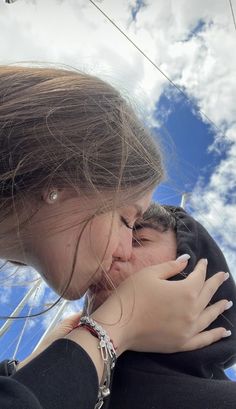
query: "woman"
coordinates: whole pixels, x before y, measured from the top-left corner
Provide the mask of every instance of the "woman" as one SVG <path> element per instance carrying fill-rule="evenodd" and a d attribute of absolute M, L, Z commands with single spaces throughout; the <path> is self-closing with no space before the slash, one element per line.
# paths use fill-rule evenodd
<path fill-rule="evenodd" d="M 148 207 L 154 187 L 159 183 L 163 175 L 159 149 L 130 108 L 114 88 L 95 77 L 73 71 L 44 68 L 14 67 L 0 67 L 0 86 L 1 156 L 0 257 L 8 260 L 33 266 L 59 295 L 69 299 L 80 298 L 91 284 L 96 284 L 110 269 L 114 261 L 129 258 L 132 246 L 132 228 L 135 221 Z M 197 348 L 200 342 L 208 344 L 221 338 L 226 330 L 222 327 L 208 334 L 200 333 L 199 322 L 192 319 L 194 306 L 190 295 L 199 289 L 199 314 L 208 314 L 204 307 L 210 300 L 207 290 L 210 285 L 216 289 L 223 283 L 223 273 L 218 275 L 214 282 L 205 281 L 206 263 L 201 260 L 191 276 L 180 285 L 172 286 L 162 278 L 174 276 L 186 267 L 188 255 L 179 260 L 164 264 L 150 271 L 142 271 L 137 274 L 135 288 L 132 281 L 128 279 L 90 316 L 90 323 L 63 335 L 41 353 L 28 358 L 14 375 L 0 377 L 0 408 L 5 409 L 14 407 L 21 408 L 93 408 L 99 396 L 98 408 L 103 404 L 102 390 L 113 364 L 109 358 L 105 363 L 100 342 L 101 331 L 96 330 L 96 337 L 91 334 L 91 318 L 101 323 L 104 333 L 110 336 L 118 356 L 127 349 L 136 351 L 171 352 L 187 348 Z M 173 299 L 173 305 L 164 305 L 159 295 L 170 294 Z M 173 317 L 167 323 L 166 316 Z M 106 339 L 106 348 L 110 345 Z"/>

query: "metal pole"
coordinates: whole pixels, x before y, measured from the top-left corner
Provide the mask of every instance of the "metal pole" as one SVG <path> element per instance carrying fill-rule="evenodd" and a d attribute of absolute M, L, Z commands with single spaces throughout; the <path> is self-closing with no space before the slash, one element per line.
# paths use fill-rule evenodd
<path fill-rule="evenodd" d="M 31 295 L 35 292 L 40 285 L 41 285 L 42 279 L 39 279 L 33 287 L 27 292 L 25 296 L 17 306 L 10 316 L 12 318 L 18 316 L 18 315 L 22 309 L 23 309 Z M 12 324 L 14 320 L 12 319 L 7 319 L 7 320 L 0 329 L 0 337 L 5 333 Z"/>
<path fill-rule="evenodd" d="M 43 335 L 39 341 L 34 349 L 35 351 L 47 335 L 56 325 L 64 310 L 69 302 L 68 300 L 64 300 L 61 305 L 54 317 L 50 324 L 47 328 Z"/>
<path fill-rule="evenodd" d="M 180 206 L 181 207 L 184 209 L 185 209 L 187 198 L 188 194 L 189 193 L 185 192 L 182 194 Z"/>

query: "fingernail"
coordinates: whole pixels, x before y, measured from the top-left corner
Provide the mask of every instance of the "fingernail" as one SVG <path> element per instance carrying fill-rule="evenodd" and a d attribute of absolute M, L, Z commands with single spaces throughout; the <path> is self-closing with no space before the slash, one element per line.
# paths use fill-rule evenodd
<path fill-rule="evenodd" d="M 224 274 L 224 281 L 226 281 L 230 276 L 228 272 Z"/>
<path fill-rule="evenodd" d="M 225 310 L 227 310 L 231 308 L 233 306 L 233 302 L 231 301 L 227 302 L 227 303 L 225 307 Z"/>
<path fill-rule="evenodd" d="M 190 259 L 192 257 L 188 254 L 184 254 L 180 256 L 175 260 L 181 263 L 183 263 Z"/>
<path fill-rule="evenodd" d="M 223 337 L 228 337 L 233 333 L 229 330 L 225 330 L 224 335 L 223 333 Z"/>
<path fill-rule="evenodd" d="M 208 259 L 204 258 L 200 260 L 202 261 L 201 262 L 205 264 L 206 266 L 208 263 Z"/>

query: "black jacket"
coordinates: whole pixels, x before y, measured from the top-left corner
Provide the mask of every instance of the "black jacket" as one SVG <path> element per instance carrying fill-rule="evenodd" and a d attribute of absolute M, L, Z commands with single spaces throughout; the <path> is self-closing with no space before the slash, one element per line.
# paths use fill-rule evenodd
<path fill-rule="evenodd" d="M 82 348 L 72 341 L 61 339 L 53 343 L 53 344 L 31 362 L 17 372 L 12 377 L 0 376 L 0 409 L 93 409 L 97 400 L 98 386 L 98 379 L 96 370 L 93 363 L 88 355 Z"/>
<path fill-rule="evenodd" d="M 219 289 L 211 301 L 212 303 L 223 298 L 234 301 L 234 306 L 216 319 L 209 328 L 223 326 L 232 331 L 232 335 L 228 338 L 223 339 L 207 347 L 190 352 L 169 354 L 138 353 L 129 351 L 123 354 L 119 359 L 114 372 L 110 402 L 106 404 L 106 409 L 230 409 L 236 409 L 236 383 L 230 381 L 224 373 L 224 369 L 234 364 L 236 356 L 236 292 L 234 280 L 231 276 Z M 229 271 L 226 261 L 220 249 L 201 224 L 188 215 L 183 209 L 170 206 L 165 207 L 173 213 L 176 219 L 177 251 L 178 256 L 185 253 L 189 253 L 191 258 L 185 271 L 186 274 L 190 273 L 200 258 L 208 258 L 207 278 L 219 271 Z M 180 275 L 171 279 L 183 279 Z"/>

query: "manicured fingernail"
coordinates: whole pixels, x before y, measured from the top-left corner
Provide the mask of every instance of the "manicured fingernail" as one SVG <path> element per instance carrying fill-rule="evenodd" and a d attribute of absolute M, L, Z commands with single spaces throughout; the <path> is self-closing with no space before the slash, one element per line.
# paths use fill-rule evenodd
<path fill-rule="evenodd" d="M 230 301 L 226 304 L 225 309 L 226 310 L 230 309 L 233 305 L 233 303 L 234 302 Z"/>
<path fill-rule="evenodd" d="M 224 281 L 226 281 L 230 276 L 228 272 L 224 274 Z"/>
<path fill-rule="evenodd" d="M 225 330 L 224 335 L 223 333 L 223 337 L 228 337 L 233 333 L 229 330 Z"/>
<path fill-rule="evenodd" d="M 190 259 L 191 256 L 188 254 L 184 254 L 180 256 L 175 260 L 181 263 L 183 263 Z"/>

